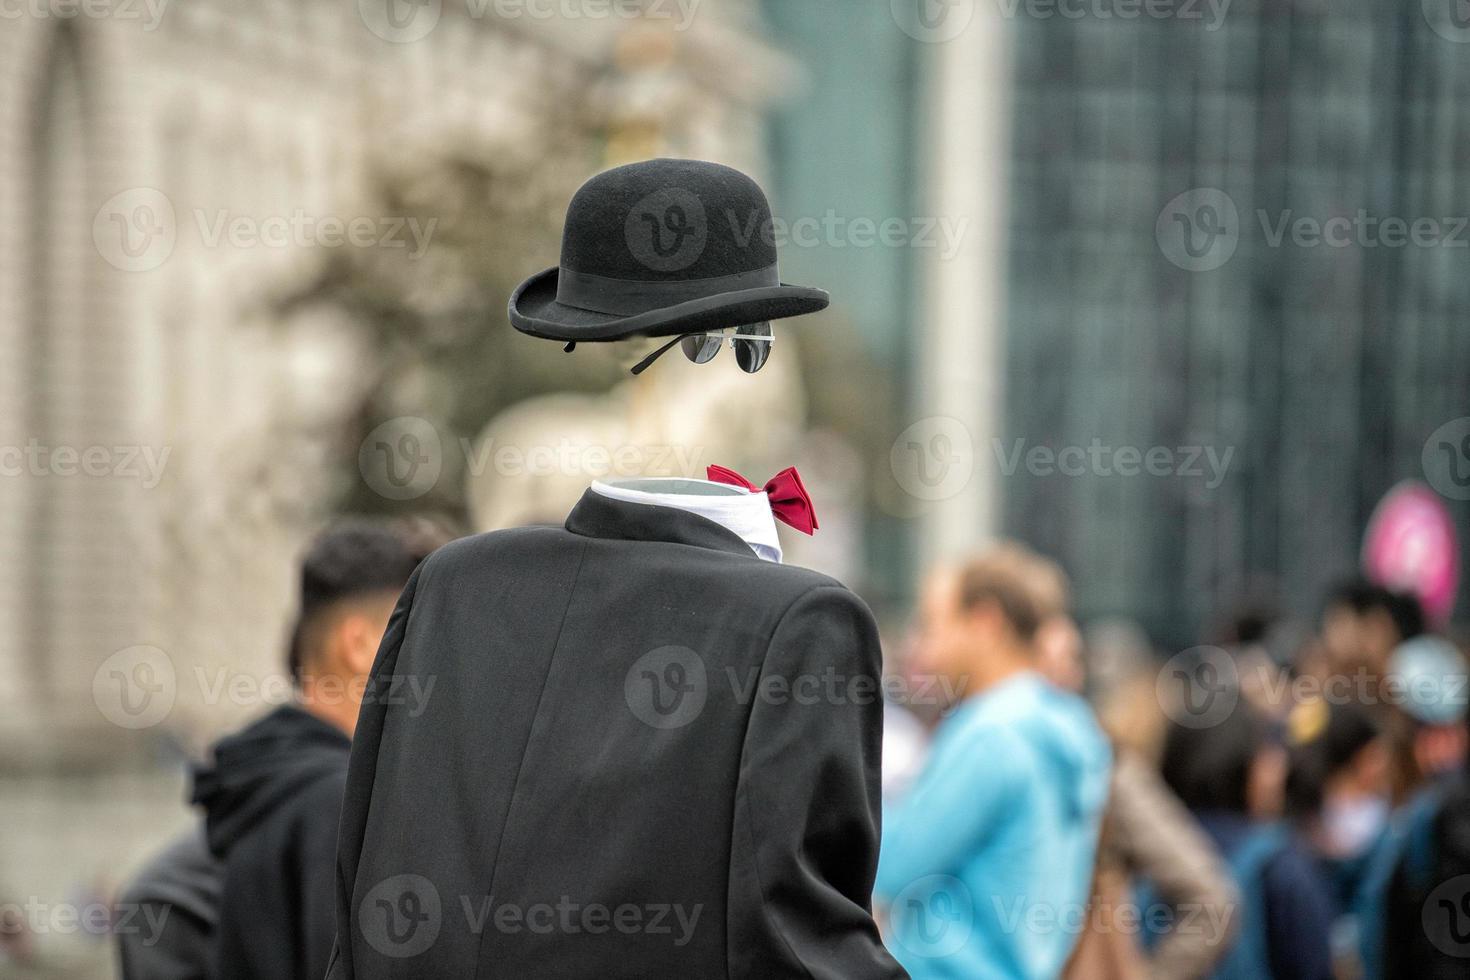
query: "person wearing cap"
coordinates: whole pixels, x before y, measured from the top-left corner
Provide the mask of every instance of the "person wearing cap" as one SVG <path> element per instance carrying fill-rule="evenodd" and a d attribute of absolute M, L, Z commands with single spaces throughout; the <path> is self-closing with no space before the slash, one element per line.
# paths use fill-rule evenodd
<path fill-rule="evenodd" d="M 1390 656 L 1380 700 L 1391 710 L 1390 721 L 1397 741 L 1395 796 L 1401 802 L 1443 774 L 1461 770 L 1467 756 L 1466 704 L 1466 661 L 1453 644 L 1437 636 L 1419 635 L 1398 645 Z"/>
<path fill-rule="evenodd" d="M 1365 980 L 1464 978 L 1470 951 L 1470 780 L 1466 768 L 1467 663 L 1458 649 L 1444 638 L 1423 634 L 1397 646 L 1390 657 L 1383 692 L 1394 708 L 1395 736 L 1399 744 L 1399 804 L 1370 855 L 1363 882 L 1355 901 Z"/>

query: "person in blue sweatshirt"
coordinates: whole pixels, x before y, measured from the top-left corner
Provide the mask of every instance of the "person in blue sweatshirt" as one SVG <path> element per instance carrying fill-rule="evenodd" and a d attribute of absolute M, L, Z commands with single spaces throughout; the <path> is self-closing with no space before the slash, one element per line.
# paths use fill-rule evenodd
<path fill-rule="evenodd" d="M 1051 685 L 1037 670 L 1035 639 L 1040 614 L 1028 588 L 1030 553 L 1015 546 L 1000 546 L 958 568 L 935 573 L 924 587 L 916 652 L 918 672 L 949 681 L 964 697 L 937 729 L 929 758 L 910 791 L 886 811 L 875 893 L 885 909 L 890 948 L 915 980 L 1037 980 L 1059 976 L 1085 924 L 1099 830 L 1110 774 L 1110 749 L 1084 701 Z"/>

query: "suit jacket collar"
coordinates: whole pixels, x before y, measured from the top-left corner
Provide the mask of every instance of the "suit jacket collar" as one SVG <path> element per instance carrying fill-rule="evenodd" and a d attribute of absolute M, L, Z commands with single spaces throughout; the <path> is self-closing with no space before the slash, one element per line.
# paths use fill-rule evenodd
<path fill-rule="evenodd" d="M 759 560 L 752 549 L 740 536 L 708 518 L 676 508 L 618 500 L 588 489 L 570 513 L 565 524 L 566 530 L 583 536 L 615 540 L 671 542 L 723 551 Z"/>

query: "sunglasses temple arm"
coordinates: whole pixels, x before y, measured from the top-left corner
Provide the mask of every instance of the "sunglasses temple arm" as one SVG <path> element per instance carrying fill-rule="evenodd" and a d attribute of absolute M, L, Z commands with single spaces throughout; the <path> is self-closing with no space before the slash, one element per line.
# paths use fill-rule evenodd
<path fill-rule="evenodd" d="M 638 376 L 656 361 L 660 357 L 682 341 L 687 335 L 680 335 L 651 353 L 631 368 L 631 374 Z"/>

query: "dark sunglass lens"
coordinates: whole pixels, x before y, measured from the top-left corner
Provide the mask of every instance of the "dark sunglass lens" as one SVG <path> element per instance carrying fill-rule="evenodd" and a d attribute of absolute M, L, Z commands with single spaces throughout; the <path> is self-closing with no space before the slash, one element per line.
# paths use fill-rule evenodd
<path fill-rule="evenodd" d="M 686 357 L 694 363 L 701 364 L 708 362 L 719 352 L 721 341 L 720 336 L 700 335 L 693 335 L 682 338 L 681 348 Z"/>
<path fill-rule="evenodd" d="M 734 345 L 738 366 L 747 373 L 754 373 L 760 370 L 768 360 L 771 348 L 771 339 L 758 340 L 736 339 Z M 738 328 L 735 332 L 739 335 L 769 338 L 773 335 L 769 321 Z"/>

